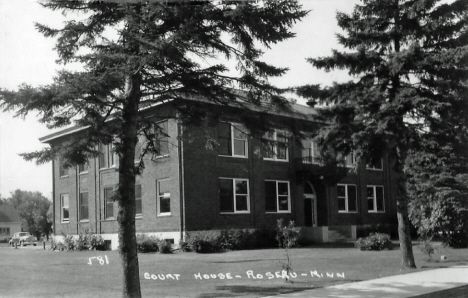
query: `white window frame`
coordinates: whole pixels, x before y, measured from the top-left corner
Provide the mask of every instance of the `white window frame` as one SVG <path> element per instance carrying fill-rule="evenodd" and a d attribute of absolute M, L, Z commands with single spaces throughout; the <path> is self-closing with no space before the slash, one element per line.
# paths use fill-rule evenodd
<path fill-rule="evenodd" d="M 76 166 L 78 167 L 78 171 L 79 175 L 83 174 L 87 174 L 88 172 L 89 164 L 87 163 L 82 164 L 83 166 L 83 171 L 80 171 L 80 167 L 81 165 Z"/>
<path fill-rule="evenodd" d="M 240 178 L 236 178 L 220 177 L 219 180 L 223 179 L 226 180 L 232 180 L 233 192 L 233 205 L 234 211 L 232 212 L 219 212 L 222 214 L 250 214 L 250 190 L 249 179 Z M 247 183 L 247 210 L 237 211 L 236 208 L 236 194 L 237 196 L 236 189 L 236 181 L 246 181 Z M 238 194 L 241 195 L 246 195 L 244 194 Z"/>
<path fill-rule="evenodd" d="M 135 189 L 139 184 L 141 192 L 140 195 L 142 196 L 140 197 L 141 205 L 141 213 L 137 213 L 135 212 L 135 218 L 142 218 L 143 216 L 143 188 L 141 183 L 136 183 L 135 185 Z M 137 201 L 136 198 L 136 191 L 135 194 L 135 202 Z M 135 204 L 135 210 L 136 212 L 136 202 Z"/>
<path fill-rule="evenodd" d="M 345 210 L 339 210 L 338 208 L 338 213 L 358 213 L 359 208 L 358 203 L 359 202 L 358 197 L 358 192 L 357 185 L 355 184 L 337 184 L 337 189 L 339 185 L 340 186 L 344 186 L 345 188 Z M 354 186 L 356 191 L 356 197 L 355 195 L 356 201 L 356 210 L 354 211 L 349 211 L 349 203 L 348 186 Z M 341 198 L 343 198 L 338 196 L 338 188 L 337 191 L 337 199 Z"/>
<path fill-rule="evenodd" d="M 64 178 L 69 177 L 69 172 L 70 168 L 65 168 L 63 164 L 63 158 L 61 157 L 60 156 L 58 161 L 59 165 L 59 174 L 60 178 Z M 63 168 L 64 175 L 62 175 L 62 170 Z"/>
<path fill-rule="evenodd" d="M 230 124 L 230 131 L 231 151 L 231 155 L 220 154 L 217 156 L 229 157 L 244 158 L 248 158 L 248 146 L 249 140 L 248 135 L 245 131 L 246 129 L 242 124 L 233 122 L 223 122 L 225 121 L 219 123 L 221 123 Z M 235 141 L 234 135 L 234 131 L 236 125 L 240 131 L 246 136 L 244 144 L 244 147 L 245 155 L 237 155 L 235 154 L 234 145 L 234 139 Z M 239 140 L 244 140 L 242 139 L 236 139 Z"/>
<path fill-rule="evenodd" d="M 372 210 L 367 209 L 369 213 L 385 213 L 385 201 L 384 186 L 382 185 L 367 185 L 366 192 L 366 197 L 367 195 L 367 188 L 372 188 L 373 190 L 373 197 L 367 197 L 367 200 L 373 199 L 373 203 L 374 209 Z M 383 210 L 377 210 L 377 197 L 376 188 L 378 187 L 382 188 L 382 190 Z"/>
<path fill-rule="evenodd" d="M 273 180 L 265 179 L 264 181 L 276 182 L 276 206 L 277 210 L 275 211 L 266 211 L 264 212 L 270 214 L 283 213 L 291 213 L 291 196 L 290 181 L 284 180 Z M 283 195 L 279 195 L 278 188 L 278 184 L 280 183 L 287 183 L 288 187 L 288 196 L 287 194 L 288 200 L 288 210 L 279 210 L 279 200 L 280 196 L 283 197 L 285 196 Z"/>
<path fill-rule="evenodd" d="M 70 203 L 69 194 L 61 194 L 60 197 L 60 202 L 61 218 L 61 222 L 64 223 L 69 223 L 70 219 Z M 68 210 L 68 218 L 65 219 L 64 216 L 64 209 L 67 208 Z M 64 203 L 64 198 L 66 197 L 68 201 L 68 204 L 65 208 Z"/>
<path fill-rule="evenodd" d="M 353 150 L 347 154 L 343 159 L 345 167 L 350 168 L 354 168 L 356 163 L 356 159 L 354 150 Z M 347 161 L 349 160 L 350 158 L 352 162 L 349 165 Z"/>
<path fill-rule="evenodd" d="M 161 198 L 165 198 L 166 193 L 162 196 L 159 195 L 160 183 L 161 182 L 165 182 L 170 180 L 170 178 L 166 178 L 162 179 L 158 179 L 156 182 L 156 190 L 157 208 L 157 216 L 161 216 L 161 217 L 165 216 L 169 216 L 171 215 L 171 211 L 169 212 L 161 212 L 160 204 L 160 200 Z M 169 201 L 171 198 L 171 194 L 169 191 Z"/>
<path fill-rule="evenodd" d="M 311 147 L 303 147 L 301 153 L 302 159 L 302 163 L 311 164 L 320 164 L 319 160 L 319 154 L 318 145 L 316 141 L 312 139 L 305 139 L 307 140 L 303 140 L 302 146 L 305 143 Z M 310 155 L 306 156 L 303 155 L 304 151 L 304 148 L 308 148 L 310 151 Z M 304 159 L 308 157 L 311 157 L 311 161 L 306 160 Z M 317 149 L 317 153 L 316 151 Z"/>
<path fill-rule="evenodd" d="M 89 222 L 89 192 L 87 191 L 83 192 L 80 192 L 79 195 L 78 199 L 78 203 L 79 209 L 78 207 L 79 213 L 79 221 L 82 222 Z M 82 216 L 81 208 L 82 206 L 82 194 L 85 194 L 83 193 L 87 193 L 87 206 L 86 204 L 88 211 L 88 217 L 83 219 L 81 218 Z"/>
<path fill-rule="evenodd" d="M 107 220 L 111 220 L 115 219 L 114 211 L 114 203 L 115 202 L 111 201 L 112 209 L 112 216 L 108 216 L 108 214 L 107 210 L 110 200 L 114 194 L 114 188 L 112 187 L 104 187 L 103 190 L 104 208 L 104 219 Z M 106 190 L 110 190 L 109 189 L 113 192 L 112 193 L 110 197 L 106 197 Z"/>
<path fill-rule="evenodd" d="M 273 146 L 273 158 L 263 157 L 264 160 L 276 161 L 285 162 L 289 162 L 289 145 L 287 141 L 285 145 L 286 150 L 285 159 L 279 159 L 278 156 L 278 143 L 277 141 L 278 137 L 278 133 L 286 136 L 286 140 L 288 138 L 286 132 L 281 130 L 276 130 L 276 129 L 272 131 L 273 133 L 273 139 L 269 139 L 267 133 L 268 135 L 268 131 L 264 137 L 264 138 L 270 141 L 274 141 L 275 143 Z"/>
<path fill-rule="evenodd" d="M 379 171 L 383 171 L 383 160 L 381 157 L 380 162 L 380 168 L 376 168 L 374 165 L 366 164 L 366 169 L 368 170 Z"/>
<path fill-rule="evenodd" d="M 169 148 L 169 120 L 167 119 L 163 119 L 165 120 L 158 121 L 154 123 L 155 131 L 156 129 L 156 125 L 157 127 L 160 123 L 167 122 L 167 131 L 165 133 L 167 134 L 168 152 L 167 154 L 160 155 L 156 155 L 155 158 L 161 158 L 166 157 L 170 155 Z"/>

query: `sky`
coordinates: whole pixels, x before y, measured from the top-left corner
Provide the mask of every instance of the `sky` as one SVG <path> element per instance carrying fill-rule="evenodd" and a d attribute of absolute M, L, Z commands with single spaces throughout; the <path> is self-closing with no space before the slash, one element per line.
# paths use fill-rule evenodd
<path fill-rule="evenodd" d="M 0 88 L 14 90 L 21 84 L 25 83 L 34 87 L 51 83 L 57 71 L 64 67 L 55 63 L 58 57 L 54 50 L 55 40 L 43 36 L 35 30 L 34 23 L 39 23 L 58 28 L 69 18 L 78 17 L 70 15 L 65 16 L 59 11 L 52 11 L 42 8 L 37 0 L 0 0 Z M 291 29 L 296 33 L 296 37 L 273 46 L 264 53 L 264 60 L 277 66 L 290 68 L 288 73 L 280 78 L 275 78 L 270 81 L 280 87 L 297 86 L 305 84 L 331 85 L 334 81 L 342 82 L 351 79 L 344 71 L 327 72 L 316 70 L 306 62 L 306 58 L 326 56 L 330 54 L 332 49 L 342 49 L 337 43 L 335 34 L 340 31 L 335 18 L 337 11 L 350 13 L 359 0 L 304 0 L 300 2 L 306 10 L 310 10 L 309 14 Z M 9 197 L 11 192 L 17 189 L 28 191 L 38 191 L 50 199 L 52 195 L 52 163 L 37 165 L 33 162 L 24 160 L 17 154 L 39 150 L 48 145 L 40 143 L 39 138 L 52 133 L 44 124 L 38 122 L 37 114 L 32 113 L 23 118 L 14 117 L 14 112 L 0 112 L 0 194 L 2 198 Z M 298 103 L 306 103 L 299 99 Z"/>

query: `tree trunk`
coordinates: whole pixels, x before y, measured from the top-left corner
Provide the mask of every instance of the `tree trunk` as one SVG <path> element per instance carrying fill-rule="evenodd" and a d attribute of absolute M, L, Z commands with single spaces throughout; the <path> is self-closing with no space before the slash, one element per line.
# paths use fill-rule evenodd
<path fill-rule="evenodd" d="M 120 138 L 121 144 L 119 159 L 119 168 L 118 205 L 118 214 L 117 219 L 119 227 L 118 237 L 119 239 L 119 253 L 121 258 L 123 271 L 123 297 L 141 297 L 139 273 L 139 267 L 137 251 L 136 238 L 135 217 L 136 213 L 135 194 L 135 148 L 137 141 L 137 121 L 141 79 L 138 73 L 128 78 L 126 85 L 127 96 L 123 110 L 123 119 Z"/>
<path fill-rule="evenodd" d="M 391 158 L 395 163 L 394 170 L 397 176 L 397 208 L 398 230 L 401 254 L 401 268 L 416 268 L 414 259 L 410 229 L 410 223 L 408 215 L 408 199 L 406 187 L 406 175 L 403 169 L 404 164 L 403 163 L 406 159 L 406 152 L 397 152 L 397 146 L 393 146 L 391 154 Z"/>

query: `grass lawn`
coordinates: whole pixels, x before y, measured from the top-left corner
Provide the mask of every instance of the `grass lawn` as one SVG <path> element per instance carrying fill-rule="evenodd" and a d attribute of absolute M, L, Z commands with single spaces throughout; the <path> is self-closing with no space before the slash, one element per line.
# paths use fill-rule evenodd
<path fill-rule="evenodd" d="M 335 244 L 291 249 L 292 265 L 297 277 L 292 279 L 295 283 L 287 283 L 281 278 L 275 278 L 275 272 L 281 271 L 285 253 L 279 249 L 271 249 L 231 252 L 214 254 L 176 253 L 167 255 L 157 254 L 139 254 L 141 288 L 144 297 L 258 297 L 286 293 L 341 283 L 371 279 L 405 272 L 400 270 L 400 252 L 398 248 L 390 251 L 372 252 L 362 252 L 345 244 Z M 121 267 L 118 252 L 112 251 L 54 252 L 31 247 L 12 249 L 1 243 L 0 250 L 0 297 L 119 297 L 121 289 Z M 414 246 L 414 252 L 418 270 L 468 264 L 468 249 L 456 250 L 442 247 L 432 259 L 440 259 L 440 255 L 446 255 L 449 259 L 443 262 L 431 261 Z M 109 264 L 100 265 L 97 259 L 92 259 L 92 265 L 88 265 L 90 257 L 107 256 Z M 200 280 L 194 276 L 200 273 L 201 278 L 205 275 L 216 274 L 216 278 Z M 256 275 L 261 274 L 263 278 L 253 278 L 246 273 L 250 270 Z M 311 271 L 316 271 L 321 277 L 311 276 Z M 344 274 L 344 277 L 337 277 L 336 273 Z M 327 273 L 333 274 L 333 277 L 327 277 Z M 227 273 L 233 278 L 228 280 Z M 158 279 L 151 279 L 151 274 Z"/>

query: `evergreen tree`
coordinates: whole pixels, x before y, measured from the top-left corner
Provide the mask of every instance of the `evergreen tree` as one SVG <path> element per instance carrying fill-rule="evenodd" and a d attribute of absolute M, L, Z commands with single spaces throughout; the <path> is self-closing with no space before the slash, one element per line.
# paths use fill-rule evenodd
<path fill-rule="evenodd" d="M 468 241 L 468 130 L 464 129 L 464 133 L 460 133 L 461 127 L 457 127 L 455 131 L 447 131 L 443 134 L 428 136 L 420 150 L 411 152 L 407 160 L 408 184 L 408 192 L 410 199 L 409 208 L 411 221 L 417 229 L 419 236 L 425 239 L 430 239 L 435 235 L 440 235 L 444 244 L 453 247 L 468 247 Z"/>
<path fill-rule="evenodd" d="M 77 62 L 84 66 L 84 70 L 78 72 L 60 71 L 52 84 L 36 88 L 26 85 L 21 86 L 18 91 L 3 90 L 0 94 L 0 103 L 5 110 L 16 110 L 18 115 L 25 115 L 32 110 L 40 112 L 41 120 L 51 128 L 59 128 L 72 124 L 87 127 L 86 133 L 72 138 L 64 144 L 25 155 L 25 159 L 36 159 L 40 164 L 60 156 L 70 165 L 85 163 L 87 159 L 97 156 L 99 143 L 114 145 L 119 161 L 119 185 L 115 197 L 118 206 L 119 248 L 123 269 L 123 297 L 141 297 L 135 230 L 135 177 L 144 165 L 141 161 L 135 168 L 135 146 L 139 137 L 145 137 L 147 146 L 141 151 L 149 154 L 159 150 L 152 143 L 159 134 L 154 132 L 154 127 L 144 116 L 144 108 L 155 104 L 187 97 L 201 97 L 212 103 L 241 105 L 245 103 L 260 104 L 260 98 L 268 98 L 274 102 L 284 102 L 283 91 L 269 84 L 268 77 L 282 75 L 287 69 L 274 67 L 262 61 L 260 47 L 283 41 L 294 36 L 290 30 L 293 24 L 307 14 L 296 1 L 286 0 L 242 1 L 73 1 L 51 0 L 44 3 L 44 7 L 54 10 L 69 12 L 79 12 L 83 19 L 68 21 L 63 28 L 55 29 L 37 23 L 37 28 L 45 37 L 57 37 L 56 49 L 61 63 Z M 204 114 L 193 104 L 179 107 L 182 116 L 186 119 L 197 121 Z M 230 72 L 223 59 L 235 59 L 237 63 L 236 72 Z M 238 94 L 234 88 L 244 89 L 246 93 Z"/>
<path fill-rule="evenodd" d="M 459 0 L 446 3 L 436 0 L 363 0 L 361 5 L 356 5 L 352 14 L 337 13 L 338 24 L 346 33 L 337 35 L 338 41 L 349 51 L 341 52 L 334 49 L 330 57 L 313 58 L 307 59 L 314 67 L 325 70 L 348 69 L 353 81 L 322 88 L 316 85 L 309 85 L 298 88 L 298 93 L 310 99 L 309 104 L 326 104 L 320 114 L 331 124 L 322 129 L 319 138 L 324 145 L 344 152 L 355 151 L 358 162 L 376 163 L 383 155 L 388 155 L 398 176 L 397 197 L 398 230 L 402 255 L 402 267 L 416 267 L 414 260 L 409 229 L 407 184 L 407 178 L 404 166 L 410 150 L 417 150 L 428 131 L 435 131 L 444 127 L 459 126 L 467 117 L 467 96 L 468 26 L 467 22 L 468 0 Z M 453 106 L 460 111 L 457 117 L 450 118 Z"/>

